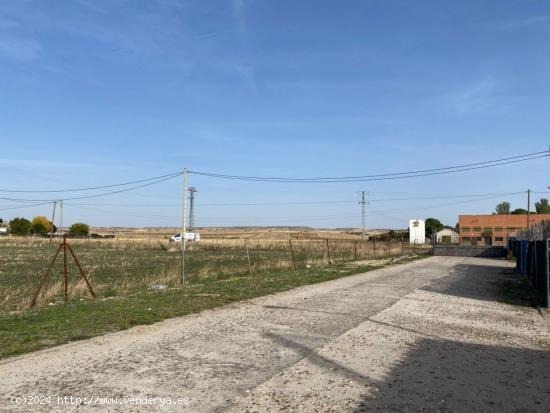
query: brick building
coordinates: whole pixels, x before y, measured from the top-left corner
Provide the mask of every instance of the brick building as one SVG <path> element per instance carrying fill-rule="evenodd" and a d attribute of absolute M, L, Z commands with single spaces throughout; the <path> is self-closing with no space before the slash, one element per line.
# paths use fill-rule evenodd
<path fill-rule="evenodd" d="M 527 225 L 527 215 L 459 215 L 460 244 L 505 246 L 509 237 L 516 237 L 516 231 L 526 229 Z M 550 214 L 531 214 L 529 217 L 529 226 L 544 220 L 550 220 Z"/>

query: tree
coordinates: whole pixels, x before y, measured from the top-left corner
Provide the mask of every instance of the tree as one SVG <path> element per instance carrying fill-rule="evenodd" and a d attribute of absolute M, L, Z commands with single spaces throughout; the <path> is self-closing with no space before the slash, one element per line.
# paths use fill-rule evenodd
<path fill-rule="evenodd" d="M 511 212 L 512 215 L 525 215 L 529 212 L 525 209 L 521 208 L 517 208 L 512 211 Z"/>
<path fill-rule="evenodd" d="M 444 226 L 438 219 L 434 218 L 427 218 L 425 222 L 425 232 L 426 236 L 431 236 L 433 232 L 435 232 L 439 231 L 444 228 Z"/>
<path fill-rule="evenodd" d="M 33 233 L 44 234 L 50 232 L 52 229 L 52 223 L 44 216 L 35 216 L 32 221 L 32 227 Z M 35 227 L 36 229 L 38 231 L 35 231 Z"/>
<path fill-rule="evenodd" d="M 31 225 L 31 230 L 32 234 L 41 235 L 45 235 L 49 232 L 43 222 L 37 221 L 39 222 L 33 222 Z"/>
<path fill-rule="evenodd" d="M 84 223 L 75 223 L 70 226 L 69 230 L 69 234 L 72 236 L 78 236 L 76 237 L 83 236 L 88 236 L 89 232 L 89 225 L 88 225 Z"/>
<path fill-rule="evenodd" d="M 32 225 L 30 221 L 24 218 L 15 218 L 9 222 L 10 229 L 10 233 L 14 235 L 20 235 L 25 236 L 30 234 Z"/>
<path fill-rule="evenodd" d="M 537 214 L 550 214 L 550 207 L 548 199 L 542 198 L 541 197 L 540 201 L 535 203 L 535 206 Z"/>
<path fill-rule="evenodd" d="M 505 215 L 510 214 L 511 206 L 509 202 L 505 201 L 504 201 L 496 205 L 495 211 L 497 215 Z"/>

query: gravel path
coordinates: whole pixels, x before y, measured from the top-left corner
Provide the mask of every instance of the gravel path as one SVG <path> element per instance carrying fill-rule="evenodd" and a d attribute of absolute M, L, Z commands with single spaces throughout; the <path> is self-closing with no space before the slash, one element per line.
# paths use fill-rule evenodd
<path fill-rule="evenodd" d="M 495 302 L 495 283 L 511 265 L 499 260 L 446 257 L 431 258 L 315 285 L 183 317 L 13 358 L 0 363 L 0 411 L 183 411 L 360 411 L 371 408 L 375 411 L 417 411 L 423 408 L 430 411 L 503 411 L 508 410 L 537 411 L 550 406 L 549 327 L 534 309 Z M 13 405 L 11 397 L 42 396 L 43 405 Z M 85 400 L 97 405 L 76 404 Z"/>

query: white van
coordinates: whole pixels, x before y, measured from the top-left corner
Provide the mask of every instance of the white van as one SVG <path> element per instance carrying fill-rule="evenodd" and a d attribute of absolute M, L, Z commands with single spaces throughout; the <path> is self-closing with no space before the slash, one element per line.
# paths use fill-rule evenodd
<path fill-rule="evenodd" d="M 200 234 L 198 233 L 186 233 L 185 237 L 186 241 L 199 241 L 200 239 Z M 171 242 L 181 242 L 182 240 L 181 233 L 178 233 L 178 234 L 171 236 L 170 239 Z"/>

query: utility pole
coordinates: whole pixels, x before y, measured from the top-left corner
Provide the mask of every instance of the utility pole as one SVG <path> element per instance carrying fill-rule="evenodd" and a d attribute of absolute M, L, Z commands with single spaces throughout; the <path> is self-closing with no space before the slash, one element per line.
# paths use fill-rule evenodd
<path fill-rule="evenodd" d="M 363 241 L 365 237 L 365 204 L 367 203 L 365 200 L 365 196 L 366 192 L 365 191 L 361 191 L 361 201 L 359 201 L 359 203 L 361 206 L 362 219 L 361 230 L 361 234 Z"/>
<path fill-rule="evenodd" d="M 194 200 L 195 194 L 198 190 L 194 187 L 190 187 L 188 191 L 189 193 L 189 215 L 188 226 L 188 230 L 190 233 L 194 233 L 195 229 L 194 218 Z"/>
<path fill-rule="evenodd" d="M 182 262 L 182 286 L 185 282 L 185 260 L 186 238 L 186 218 L 187 213 L 186 209 L 187 199 L 188 173 L 187 168 L 184 168 L 183 175 L 183 186 L 184 184 L 183 193 L 182 218 L 182 227 L 181 240 Z"/>
<path fill-rule="evenodd" d="M 60 200 L 60 227 L 58 232 L 62 235 L 63 235 L 63 200 Z"/>
<path fill-rule="evenodd" d="M 528 231 L 530 228 L 530 204 L 531 206 L 530 197 L 531 191 L 529 188 L 527 191 L 527 223 L 526 227 Z"/>
<path fill-rule="evenodd" d="M 51 244 L 53 237 L 53 229 L 55 218 L 55 213 L 56 209 L 57 201 L 53 201 L 53 208 L 51 225 L 50 236 L 50 244 Z"/>

